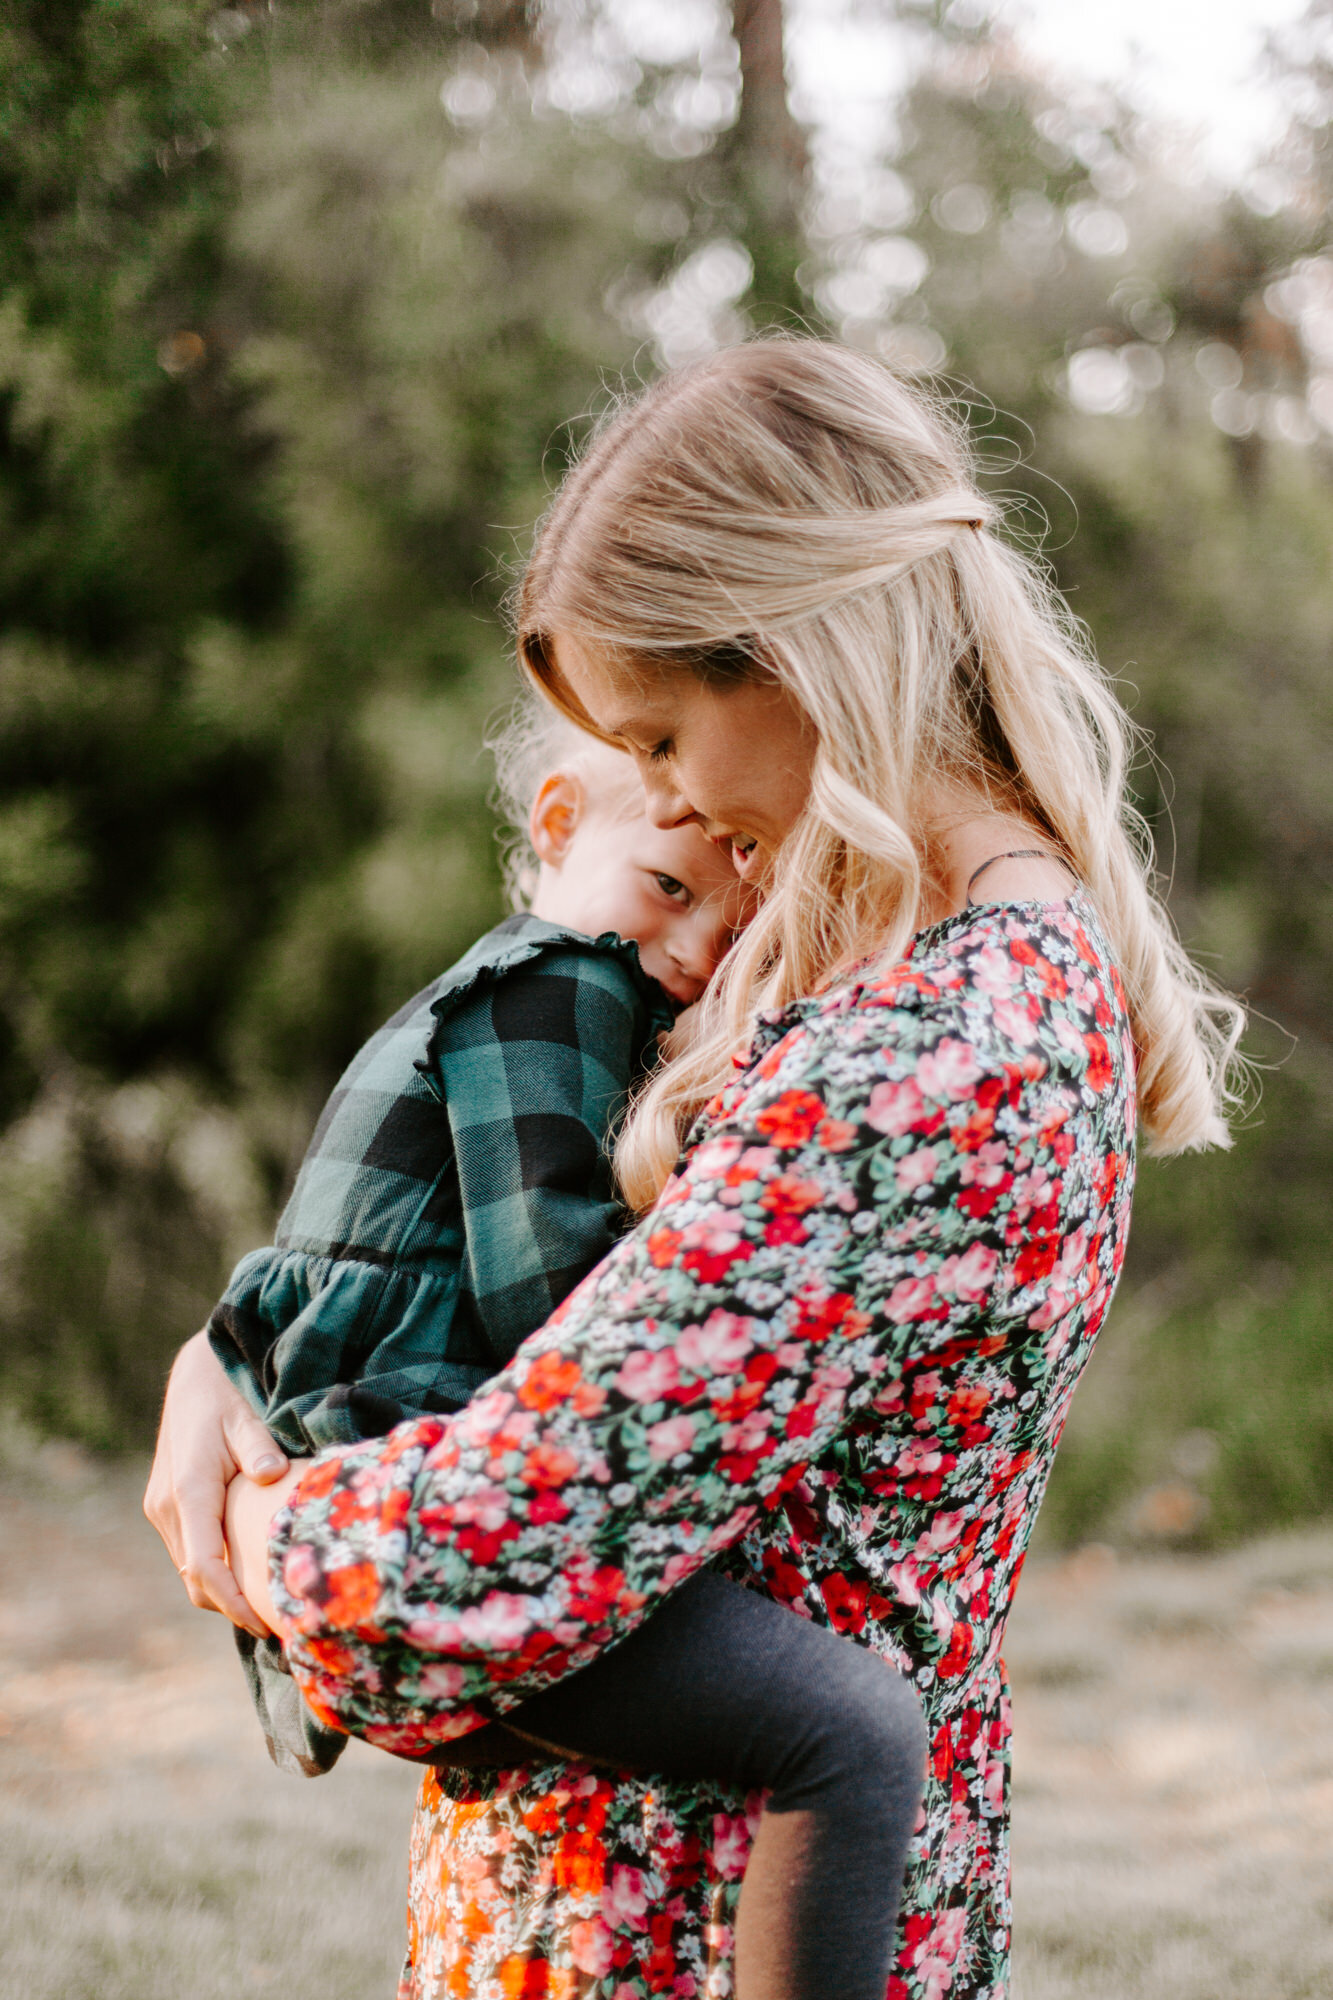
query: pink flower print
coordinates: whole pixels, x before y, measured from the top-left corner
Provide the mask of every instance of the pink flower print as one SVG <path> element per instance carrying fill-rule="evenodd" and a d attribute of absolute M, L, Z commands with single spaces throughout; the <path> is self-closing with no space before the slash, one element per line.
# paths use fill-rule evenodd
<path fill-rule="evenodd" d="M 921 1092 L 914 1078 L 908 1078 L 898 1083 L 880 1082 L 874 1086 L 864 1116 L 866 1124 L 889 1137 L 901 1137 L 924 1123 L 927 1115 Z"/>
<path fill-rule="evenodd" d="M 1055 1037 L 1069 1053 L 1077 1055 L 1081 1062 L 1087 1059 L 1083 1035 L 1078 1027 L 1062 1013 L 1056 1013 L 1053 1018 L 1052 1026 Z"/>
<path fill-rule="evenodd" d="M 713 1179 L 725 1177 L 735 1165 L 741 1153 L 741 1142 L 735 1138 L 723 1137 L 704 1142 L 693 1153 L 691 1163 L 693 1171 L 702 1179 Z"/>
<path fill-rule="evenodd" d="M 540 1621 L 540 1612 L 536 1601 L 525 1596 L 492 1590 L 479 1605 L 463 1610 L 456 1623 L 461 1640 L 471 1649 L 484 1653 L 515 1651 Z"/>
<path fill-rule="evenodd" d="M 1038 1011 L 1028 999 L 1020 997 L 997 1000 L 994 1006 L 994 1017 L 998 1026 L 1008 1039 L 1019 1047 L 1027 1047 L 1037 1039 L 1037 1027 L 1034 1015 Z"/>
<path fill-rule="evenodd" d="M 462 1525 L 471 1525 L 487 1531 L 494 1531 L 504 1526 L 509 1517 L 511 1503 L 508 1493 L 498 1486 L 482 1487 L 470 1495 L 465 1495 L 456 1502 L 452 1511 L 455 1522 Z"/>
<path fill-rule="evenodd" d="M 695 1433 L 695 1422 L 687 1415 L 678 1415 L 650 1426 L 646 1434 L 650 1457 L 657 1462 L 665 1462 L 690 1449 Z"/>
<path fill-rule="evenodd" d="M 956 1962 L 963 1942 L 968 1911 L 960 1907 L 946 1911 L 935 1923 L 913 1953 L 913 1963 L 920 1983 L 922 2000 L 942 2000 L 953 1983 Z"/>
<path fill-rule="evenodd" d="M 947 1296 L 970 1303 L 980 1303 L 987 1296 L 999 1261 L 997 1252 L 987 1245 L 977 1241 L 962 1255 L 951 1256 L 942 1264 L 938 1278 L 939 1290 Z"/>
<path fill-rule="evenodd" d="M 641 1929 L 648 1909 L 648 1896 L 645 1874 L 640 1868 L 617 1864 L 612 1870 L 610 1882 L 603 1889 L 601 1903 L 602 1916 L 610 1926 L 631 1925 Z"/>
<path fill-rule="evenodd" d="M 959 1180 L 964 1186 L 995 1187 L 1003 1179 L 1008 1151 L 1005 1141 L 990 1141 L 962 1160 L 959 1169 Z"/>
<path fill-rule="evenodd" d="M 313 1594 L 323 1573 L 312 1548 L 298 1543 L 289 1548 L 283 1563 L 283 1577 L 284 1587 L 291 1596 L 298 1599 Z"/>
<path fill-rule="evenodd" d="M 713 1835 L 712 1858 L 718 1874 L 723 1880 L 738 1880 L 744 1873 L 749 1856 L 752 1838 L 747 1817 L 743 1815 L 716 1814 L 713 1818 Z"/>
<path fill-rule="evenodd" d="M 986 946 L 975 955 L 971 965 L 972 981 L 976 988 L 988 997 L 1000 999 L 1009 994 L 1023 977 L 1022 968 L 1016 964 L 1008 954 L 990 946 Z"/>
<path fill-rule="evenodd" d="M 613 1959 L 614 1941 L 611 1931 L 599 1916 L 575 1922 L 570 1931 L 570 1948 L 575 1966 L 581 1971 L 598 1978 L 610 1971 Z"/>
<path fill-rule="evenodd" d="M 960 1510 L 936 1514 L 927 1532 L 918 1538 L 913 1549 L 913 1556 L 918 1561 L 936 1556 L 955 1546 L 961 1536 L 965 1516 Z"/>
<path fill-rule="evenodd" d="M 462 1691 L 466 1677 L 464 1669 L 458 1665 L 446 1662 L 432 1662 L 427 1665 L 419 1675 L 417 1684 L 422 1695 L 429 1700 L 449 1701 Z"/>
<path fill-rule="evenodd" d="M 687 1327 L 680 1336 L 675 1350 L 681 1366 L 696 1375 L 729 1374 L 739 1367 L 753 1348 L 752 1323 L 749 1319 L 718 1309 L 711 1313 L 703 1325 Z"/>
<path fill-rule="evenodd" d="M 923 1439 L 911 1438 L 905 1442 L 895 1461 L 895 1469 L 905 1477 L 937 1470 L 942 1462 L 942 1454 L 935 1438 Z"/>
<path fill-rule="evenodd" d="M 901 1192 L 909 1194 L 932 1184 L 939 1166 L 939 1156 L 933 1147 L 925 1147 L 905 1156 L 896 1163 L 895 1176 L 898 1187 Z"/>
<path fill-rule="evenodd" d="M 909 1608 L 917 1607 L 922 1602 L 922 1585 L 918 1565 L 914 1559 L 908 1558 L 891 1566 L 886 1577 L 891 1595 L 901 1604 Z"/>
<path fill-rule="evenodd" d="M 937 1310 L 937 1298 L 934 1274 L 928 1271 L 899 1282 L 892 1291 L 884 1307 L 886 1316 L 897 1323 L 923 1318 Z"/>
<path fill-rule="evenodd" d="M 656 1403 L 669 1397 L 679 1385 L 679 1369 L 676 1354 L 669 1348 L 657 1350 L 633 1350 L 626 1357 L 616 1377 L 616 1386 L 629 1400 L 642 1403 Z"/>
<path fill-rule="evenodd" d="M 468 1404 L 457 1422 L 469 1443 L 484 1443 L 501 1425 L 514 1404 L 514 1397 L 506 1391 L 497 1390 Z"/>
<path fill-rule="evenodd" d="M 1071 1292 L 1076 1290 L 1078 1280 L 1086 1268 L 1088 1252 L 1088 1232 L 1085 1225 L 1081 1225 L 1065 1238 L 1053 1277 L 1056 1282 Z"/>
<path fill-rule="evenodd" d="M 958 1038 L 945 1036 L 936 1046 L 919 1057 L 916 1067 L 916 1078 L 923 1095 L 937 1099 L 960 1099 L 971 1094 L 983 1071 L 971 1046 Z"/>

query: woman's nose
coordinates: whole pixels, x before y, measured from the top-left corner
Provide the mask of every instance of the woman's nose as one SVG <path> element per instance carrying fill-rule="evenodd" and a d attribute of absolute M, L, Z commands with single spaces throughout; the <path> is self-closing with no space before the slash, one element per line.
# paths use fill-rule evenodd
<path fill-rule="evenodd" d="M 650 767 L 641 771 L 646 803 L 646 814 L 651 824 L 660 830 L 670 830 L 693 821 L 696 816 L 688 800 L 668 773 Z"/>

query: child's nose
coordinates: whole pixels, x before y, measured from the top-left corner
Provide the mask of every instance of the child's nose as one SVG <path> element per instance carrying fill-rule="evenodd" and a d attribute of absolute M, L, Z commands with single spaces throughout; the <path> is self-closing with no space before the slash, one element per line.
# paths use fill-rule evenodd
<path fill-rule="evenodd" d="M 732 933 L 729 926 L 710 914 L 683 926 L 672 941 L 671 954 L 678 968 L 685 977 L 697 981 L 701 988 L 706 985 L 730 945 Z"/>

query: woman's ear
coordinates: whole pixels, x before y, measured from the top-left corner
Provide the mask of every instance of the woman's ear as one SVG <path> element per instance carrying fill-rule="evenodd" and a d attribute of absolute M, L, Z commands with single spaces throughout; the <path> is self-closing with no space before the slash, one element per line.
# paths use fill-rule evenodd
<path fill-rule="evenodd" d="M 564 860 L 586 807 L 586 793 L 581 780 L 574 774 L 557 771 L 547 776 L 541 783 L 530 813 L 529 832 L 533 849 L 542 864 L 558 869 Z"/>

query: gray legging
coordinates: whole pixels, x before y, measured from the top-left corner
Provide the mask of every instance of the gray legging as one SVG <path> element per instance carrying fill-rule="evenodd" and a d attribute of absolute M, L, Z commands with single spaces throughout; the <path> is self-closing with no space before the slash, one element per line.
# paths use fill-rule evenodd
<path fill-rule="evenodd" d="M 760 1841 L 768 1840 L 767 1896 L 753 1912 L 743 1903 L 743 1929 L 763 1967 L 745 1983 L 766 2000 L 882 2000 L 889 1975 L 904 1869 L 925 1779 L 926 1733 L 916 1694 L 902 1677 L 872 1652 L 709 1569 L 692 1577 L 624 1641 L 572 1676 L 451 1749 L 446 1761 L 470 1764 L 511 1760 L 514 1735 L 622 1769 L 769 1793 Z"/>

